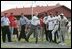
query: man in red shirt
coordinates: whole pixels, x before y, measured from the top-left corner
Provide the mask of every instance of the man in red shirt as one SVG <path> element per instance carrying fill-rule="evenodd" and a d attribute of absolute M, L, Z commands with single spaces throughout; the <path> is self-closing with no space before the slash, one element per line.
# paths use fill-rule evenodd
<path fill-rule="evenodd" d="M 15 18 L 12 12 L 11 14 L 10 12 L 10 16 L 8 17 L 10 22 L 10 30 L 11 34 L 13 34 L 14 24 L 14 18 Z"/>
<path fill-rule="evenodd" d="M 44 33 L 44 28 L 43 17 L 44 19 L 43 14 L 40 18 L 40 22 L 41 34 L 40 32 L 41 36 L 42 41 L 43 41 Z"/>

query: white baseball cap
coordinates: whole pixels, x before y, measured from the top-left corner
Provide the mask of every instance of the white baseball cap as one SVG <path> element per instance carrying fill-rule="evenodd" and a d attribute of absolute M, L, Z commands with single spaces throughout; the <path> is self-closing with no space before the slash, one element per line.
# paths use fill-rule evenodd
<path fill-rule="evenodd" d="M 64 15 L 62 12 L 60 15 Z"/>

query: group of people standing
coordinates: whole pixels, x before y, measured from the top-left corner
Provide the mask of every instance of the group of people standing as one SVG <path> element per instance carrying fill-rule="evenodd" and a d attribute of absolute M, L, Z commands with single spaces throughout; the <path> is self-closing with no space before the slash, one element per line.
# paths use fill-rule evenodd
<path fill-rule="evenodd" d="M 39 33 L 41 37 L 42 42 L 44 39 L 44 34 L 46 37 L 46 41 L 58 43 L 61 42 L 59 43 L 64 43 L 65 37 L 65 32 L 66 34 L 65 30 L 66 32 L 66 27 L 68 23 L 68 21 L 66 17 L 65 17 L 63 13 L 59 14 L 58 13 L 57 11 L 55 15 L 51 14 L 53 13 L 47 14 L 48 13 L 44 14 L 43 14 L 39 17 L 41 18 L 38 18 L 38 14 L 37 11 L 34 15 L 34 17 L 33 15 L 30 21 L 27 17 L 26 18 L 22 12 L 21 15 L 21 16 L 19 20 L 20 24 L 19 26 L 17 20 L 13 15 L 13 14 L 12 12 L 10 16 L 6 15 L 9 13 L 5 13 L 3 17 L 1 17 L 1 21 L 2 35 L 2 39 L 4 43 L 6 39 L 6 35 L 7 33 L 8 41 L 9 42 L 13 41 L 11 39 L 11 38 L 13 34 L 16 34 L 19 42 L 21 38 L 24 38 L 28 43 L 29 41 L 29 39 L 32 33 L 34 34 L 34 38 L 37 40 L 35 41 L 37 44 L 38 40 Z M 60 39 L 58 42 L 57 39 Z M 20 35 L 18 32 L 20 31 Z M 40 29 L 40 34 L 39 32 Z M 19 29 L 20 27 L 20 30 Z"/>

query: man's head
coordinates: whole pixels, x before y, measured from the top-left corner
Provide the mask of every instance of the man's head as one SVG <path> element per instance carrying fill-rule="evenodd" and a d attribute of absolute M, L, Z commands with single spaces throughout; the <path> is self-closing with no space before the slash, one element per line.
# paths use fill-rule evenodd
<path fill-rule="evenodd" d="M 58 11 L 57 12 L 56 10 L 55 15 L 58 16 Z"/>
<path fill-rule="evenodd" d="M 53 17 L 52 13 L 48 14 L 51 16 L 49 17 Z"/>
<path fill-rule="evenodd" d="M 4 13 L 4 16 L 8 17 L 7 16 L 8 13 Z"/>
<path fill-rule="evenodd" d="M 36 13 L 33 15 L 38 16 L 38 12 L 34 12 Z"/>
<path fill-rule="evenodd" d="M 21 12 L 21 16 L 24 16 L 23 12 L 22 14 Z"/>
<path fill-rule="evenodd" d="M 63 19 L 64 14 L 62 13 L 61 12 L 60 17 Z"/>
<path fill-rule="evenodd" d="M 10 13 L 10 15 L 13 15 L 13 13 Z"/>

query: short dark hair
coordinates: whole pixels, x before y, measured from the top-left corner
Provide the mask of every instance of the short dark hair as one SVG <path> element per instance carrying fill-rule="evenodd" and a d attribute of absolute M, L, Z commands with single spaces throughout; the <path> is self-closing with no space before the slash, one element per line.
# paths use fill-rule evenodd
<path fill-rule="evenodd" d="M 14 13 L 9 13 L 12 14 Z"/>
<path fill-rule="evenodd" d="M 4 15 L 7 15 L 9 13 L 4 13 Z"/>
<path fill-rule="evenodd" d="M 9 13 L 5 13 L 3 14 L 7 14 Z"/>
<path fill-rule="evenodd" d="M 23 15 L 23 13 L 20 14 Z"/>

